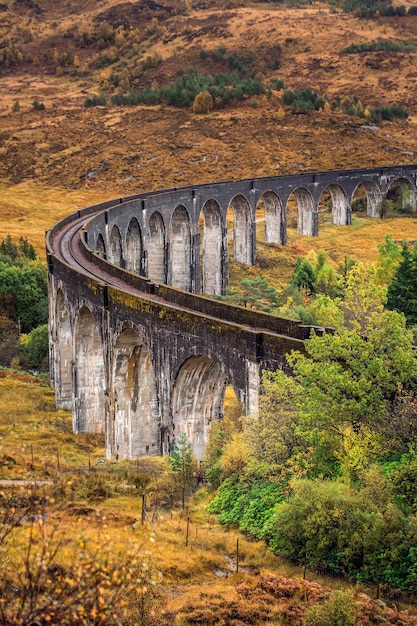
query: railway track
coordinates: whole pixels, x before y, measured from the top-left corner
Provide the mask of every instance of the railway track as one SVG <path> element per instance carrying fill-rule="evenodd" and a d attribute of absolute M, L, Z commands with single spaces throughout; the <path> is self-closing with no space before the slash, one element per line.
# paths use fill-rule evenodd
<path fill-rule="evenodd" d="M 77 272 L 91 278 L 104 286 L 110 286 L 122 291 L 159 304 L 173 311 L 177 310 L 187 312 L 201 318 L 206 318 L 208 322 L 219 322 L 228 326 L 238 326 L 243 329 L 254 333 L 274 335 L 280 337 L 292 337 L 301 341 L 309 337 L 310 331 L 304 332 L 302 336 L 284 333 L 273 329 L 275 316 L 262 314 L 254 316 L 252 311 L 243 310 L 239 317 L 245 316 L 237 322 L 233 321 L 232 311 L 241 308 L 222 302 L 220 306 L 222 315 L 215 315 L 207 313 L 207 306 L 202 306 L 212 299 L 205 296 L 200 297 L 194 294 L 189 294 L 188 302 L 193 306 L 185 306 L 167 299 L 160 295 L 161 289 L 150 281 L 143 277 L 137 281 L 137 286 L 132 286 L 132 280 L 123 280 L 123 275 L 131 277 L 131 273 L 117 266 L 117 277 L 112 272 L 110 262 L 100 263 L 100 267 L 94 261 L 94 257 L 85 246 L 82 233 L 83 225 L 89 220 L 100 214 L 104 210 L 102 205 L 98 205 L 96 212 L 93 207 L 74 213 L 47 233 L 47 251 Z M 122 198 L 106 204 L 106 209 L 117 208 L 118 204 L 123 202 Z M 162 292 L 177 292 L 168 286 L 163 286 Z M 257 320 L 254 324 L 247 319 L 249 313 Z M 109 265 L 107 270 L 103 265 Z M 145 288 L 140 289 L 139 284 Z M 269 317 L 270 323 L 265 319 Z M 322 329 L 316 331 L 321 333 Z"/>

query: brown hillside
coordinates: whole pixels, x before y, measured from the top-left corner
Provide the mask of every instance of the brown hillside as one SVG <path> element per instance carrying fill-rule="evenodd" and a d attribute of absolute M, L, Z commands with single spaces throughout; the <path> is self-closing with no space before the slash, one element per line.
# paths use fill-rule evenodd
<path fill-rule="evenodd" d="M 414 162 L 417 153 L 416 52 L 341 54 L 342 48 L 351 43 L 365 43 L 379 39 L 398 41 L 417 41 L 417 16 L 365 19 L 333 12 L 327 4 L 288 9 L 266 4 L 222 7 L 214 2 L 144 1 L 127 3 L 107 0 L 99 2 L 10 1 L 0 6 L 0 54 L 12 56 L 0 65 L 0 179 L 11 184 L 33 181 L 48 186 L 70 188 L 93 187 L 98 195 L 109 195 L 172 185 L 288 172 Z M 339 112 L 296 113 L 280 103 L 282 92 L 273 90 L 272 97 L 256 96 L 229 107 L 212 111 L 209 115 L 195 115 L 190 108 L 179 109 L 166 106 L 108 107 L 84 108 L 85 97 L 100 93 L 112 73 L 128 71 L 131 89 L 140 90 L 152 85 L 160 87 L 176 79 L 178 70 L 196 69 L 199 73 L 215 73 L 226 69 L 210 59 L 201 59 L 200 50 L 214 51 L 221 46 L 240 55 L 253 54 L 254 69 L 263 75 L 266 86 L 272 78 L 284 79 L 286 88 L 309 88 L 330 98 L 354 94 L 368 107 L 398 103 L 411 115 L 407 121 L 385 122 L 377 126 Z M 99 66 L 104 53 L 117 59 L 104 66 Z M 71 52 L 74 63 L 66 66 L 62 55 Z M 34 110 L 33 100 L 45 104 L 45 110 Z M 106 96 L 123 89 L 108 89 Z"/>

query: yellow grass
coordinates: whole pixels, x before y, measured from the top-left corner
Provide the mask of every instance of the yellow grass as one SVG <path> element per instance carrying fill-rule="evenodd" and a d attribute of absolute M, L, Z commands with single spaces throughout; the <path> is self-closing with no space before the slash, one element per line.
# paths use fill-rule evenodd
<path fill-rule="evenodd" d="M 187 623 L 186 616 L 198 606 L 200 610 L 221 611 L 232 602 L 249 613 L 264 600 L 254 592 L 262 577 L 281 576 L 300 580 L 300 593 L 293 599 L 275 601 L 271 615 L 271 624 L 279 624 L 279 614 L 289 602 L 305 602 L 301 582 L 303 571 L 268 552 L 263 542 L 250 540 L 235 530 L 220 526 L 213 515 L 207 513 L 206 506 L 212 495 L 204 488 L 188 501 L 184 511 L 177 505 L 172 508 L 158 505 L 151 490 L 147 497 L 147 516 L 141 524 L 141 494 L 131 485 L 123 484 L 116 472 L 127 464 L 105 465 L 103 471 L 93 474 L 70 472 L 70 468 L 85 467 L 89 457 L 96 460 L 103 452 L 99 438 L 72 435 L 69 431 L 69 413 L 53 409 L 52 391 L 42 383 L 18 380 L 14 374 L 0 379 L 0 479 L 53 479 L 53 484 L 44 486 L 0 486 L 1 494 L 12 493 L 17 502 L 36 494 L 40 512 L 46 495 L 46 526 L 51 551 L 58 542 L 61 546 L 54 561 L 65 567 L 77 560 L 86 548 L 91 554 L 97 550 L 103 559 L 108 555 L 112 563 L 123 563 L 128 555 L 134 554 L 140 559 L 145 557 L 152 572 L 160 572 L 162 577 L 157 585 L 158 600 L 155 606 L 161 624 L 180 626 Z M 31 522 L 24 522 L 13 534 L 9 550 L 5 552 L 3 565 L 14 568 L 21 565 L 31 530 Z M 308 571 L 307 580 L 319 580 L 328 590 L 350 587 L 343 581 L 322 578 Z M 53 451 L 58 445 L 62 453 L 62 472 L 58 473 L 53 461 Z M 113 495 L 98 499 L 98 488 L 106 483 Z M 40 452 L 32 468 L 29 442 Z M 239 539 L 239 572 L 235 573 L 237 541 Z M 242 597 L 241 588 L 247 588 L 249 595 Z M 35 520 L 35 537 L 39 526 Z"/>
<path fill-rule="evenodd" d="M 380 219 L 364 217 L 358 217 L 354 215 L 351 226 L 336 226 L 331 224 L 329 220 L 321 224 L 318 237 L 307 237 L 299 234 L 295 228 L 288 229 L 288 241 L 286 246 L 264 243 L 264 226 L 261 222 L 257 224 L 257 262 L 255 266 L 248 267 L 237 264 L 232 260 L 230 264 L 230 288 L 238 288 L 242 279 L 260 276 L 267 279 L 270 284 L 274 286 L 280 291 L 287 285 L 297 259 L 308 255 L 310 251 L 324 250 L 329 261 L 339 272 L 343 271 L 345 258 L 351 258 L 359 262 L 372 263 L 376 262 L 378 258 L 378 246 L 383 243 L 386 235 L 391 234 L 394 241 L 400 243 L 404 241 L 417 242 L 417 216 Z M 230 245 L 228 254 L 232 254 L 232 246 Z"/>
<path fill-rule="evenodd" d="M 69 190 L 39 186 L 27 182 L 14 186 L 0 182 L 0 241 L 10 234 L 16 243 L 21 236 L 26 238 L 34 246 L 38 256 L 45 259 L 45 232 L 49 229 L 60 219 L 81 208 L 98 202 L 105 198 L 89 189 Z"/>
<path fill-rule="evenodd" d="M 89 458 L 93 466 L 105 455 L 104 446 L 104 437 L 100 435 L 85 435 L 77 436 L 72 433 L 72 418 L 70 412 L 56 409 L 53 390 L 44 382 L 36 383 L 25 382 L 9 376 L 0 380 L 0 458 L 7 457 L 13 460 L 13 464 L 6 460 L 0 466 L 0 478 L 16 478 L 25 477 L 28 472 L 31 477 L 38 475 L 44 477 L 49 473 L 56 473 L 58 465 L 63 469 L 70 467 L 88 467 Z M 32 457 L 34 470 L 32 470 Z"/>

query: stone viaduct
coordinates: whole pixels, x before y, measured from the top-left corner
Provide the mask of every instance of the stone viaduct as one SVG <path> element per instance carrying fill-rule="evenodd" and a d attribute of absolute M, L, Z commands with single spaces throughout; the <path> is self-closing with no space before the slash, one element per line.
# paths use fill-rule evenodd
<path fill-rule="evenodd" d="M 250 267 L 256 260 L 256 221 L 261 206 L 266 242 L 286 245 L 288 206 L 297 206 L 298 232 L 310 236 L 318 236 L 320 200 L 324 197 L 331 206 L 333 224 L 350 225 L 352 216 L 352 199 L 361 188 L 370 217 L 382 217 L 383 202 L 393 185 L 401 185 L 411 210 L 416 210 L 417 165 L 291 175 L 190 186 L 134 195 L 78 210 L 54 226 L 46 235 L 50 302 L 50 358 L 51 378 L 58 407 L 72 407 L 75 432 L 105 432 L 108 457 L 125 458 L 169 453 L 179 433 L 184 432 L 192 443 L 197 458 L 202 459 L 211 421 L 222 417 L 225 387 L 231 384 L 245 414 L 257 409 L 261 370 L 286 369 L 286 354 L 293 349 L 300 349 L 312 330 L 298 322 L 232 306 L 210 297 L 226 293 L 228 278 L 229 239 L 233 238 L 233 260 Z"/>

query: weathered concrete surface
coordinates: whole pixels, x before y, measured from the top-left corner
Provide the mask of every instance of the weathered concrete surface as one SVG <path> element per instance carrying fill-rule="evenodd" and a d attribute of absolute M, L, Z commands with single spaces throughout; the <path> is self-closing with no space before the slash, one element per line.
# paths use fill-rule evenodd
<path fill-rule="evenodd" d="M 407 202 L 415 211 L 417 165 L 369 170 L 351 170 L 238 181 L 162 191 L 112 201 L 77 212 L 57 225 L 47 236 L 49 280 L 51 378 L 55 387 L 58 406 L 72 407 L 75 432 L 106 432 L 107 456 L 132 458 L 147 454 L 168 453 L 180 432 L 187 434 L 198 458 L 202 458 L 211 422 L 222 417 L 225 385 L 232 385 L 244 413 L 257 409 L 261 369 L 287 368 L 285 354 L 295 348 L 300 349 L 311 330 L 296 322 L 240 309 L 199 295 L 223 294 L 227 286 L 228 257 L 226 215 L 229 207 L 233 216 L 233 247 L 235 260 L 248 266 L 255 262 L 255 221 L 257 207 L 264 206 L 266 241 L 286 243 L 286 215 L 289 199 L 295 198 L 298 208 L 298 229 L 306 235 L 318 235 L 318 205 L 324 192 L 330 197 L 334 224 L 350 224 L 352 198 L 359 185 L 365 191 L 369 216 L 380 217 L 382 203 L 392 185 L 399 182 L 408 189 Z M 71 241 L 78 241 L 71 256 Z"/>

